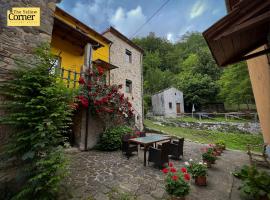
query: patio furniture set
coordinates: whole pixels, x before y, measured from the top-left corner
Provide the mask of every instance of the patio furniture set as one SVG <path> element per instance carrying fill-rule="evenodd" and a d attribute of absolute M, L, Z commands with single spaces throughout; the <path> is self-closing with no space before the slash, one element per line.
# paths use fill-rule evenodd
<path fill-rule="evenodd" d="M 147 162 L 153 162 L 156 167 L 163 168 L 164 164 L 169 162 L 169 157 L 175 159 L 179 160 L 183 156 L 183 152 L 184 138 L 172 138 L 171 136 L 151 133 L 139 132 L 135 138 L 133 134 L 125 134 L 122 138 L 122 151 L 127 157 L 129 159 L 133 152 L 139 152 L 139 149 L 143 147 L 144 155 L 144 165 L 145 167 Z M 147 158 L 147 151 L 148 153 L 148 161 Z"/>

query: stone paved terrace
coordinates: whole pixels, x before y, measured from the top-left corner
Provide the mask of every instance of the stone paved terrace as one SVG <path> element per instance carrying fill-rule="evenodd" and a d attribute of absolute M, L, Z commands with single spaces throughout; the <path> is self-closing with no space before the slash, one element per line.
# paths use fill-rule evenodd
<path fill-rule="evenodd" d="M 139 156 L 135 155 L 128 160 L 120 151 L 110 152 L 93 151 L 83 152 L 72 150 L 68 153 L 71 158 L 71 175 L 67 182 L 68 187 L 72 189 L 73 199 L 94 200 L 125 199 L 154 200 L 169 199 L 165 191 L 163 181 L 164 176 L 161 171 L 151 166 L 143 167 L 143 151 L 140 151 Z M 236 167 L 240 167 L 244 164 L 248 164 L 248 156 L 243 152 L 238 151 L 226 150 L 213 167 L 208 171 L 208 186 L 204 187 L 199 187 L 194 185 L 194 180 L 191 180 L 191 191 L 186 200 L 228 200 L 226 199 L 236 200 L 240 199 L 238 190 L 239 180 L 230 175 Z M 184 159 L 179 161 L 172 161 L 178 169 L 184 165 L 184 161 L 188 161 L 190 158 L 195 159 L 200 159 L 200 148 L 206 145 L 185 141 L 184 150 Z"/>

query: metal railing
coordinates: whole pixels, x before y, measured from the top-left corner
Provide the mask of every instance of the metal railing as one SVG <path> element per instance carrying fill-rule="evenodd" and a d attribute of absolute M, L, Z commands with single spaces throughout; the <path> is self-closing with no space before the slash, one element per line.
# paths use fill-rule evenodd
<path fill-rule="evenodd" d="M 56 72 L 62 80 L 64 80 L 65 83 L 68 88 L 75 88 L 80 84 L 78 83 L 80 76 L 84 73 L 74 71 L 67 69 L 63 68 L 59 68 L 55 70 L 57 71 Z"/>

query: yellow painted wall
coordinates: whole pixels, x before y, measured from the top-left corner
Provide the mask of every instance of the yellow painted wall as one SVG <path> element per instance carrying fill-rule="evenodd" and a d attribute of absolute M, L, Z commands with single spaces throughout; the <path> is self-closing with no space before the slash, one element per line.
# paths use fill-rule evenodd
<path fill-rule="evenodd" d="M 104 46 L 99 48 L 93 52 L 93 60 L 99 59 L 109 62 L 109 48 L 110 44 L 106 41 L 104 41 L 103 36 L 99 34 L 97 34 L 94 30 L 93 32 L 90 28 L 88 29 L 86 28 L 82 25 L 76 21 L 71 17 L 62 13 L 65 11 L 56 10 L 55 15 L 57 18 L 69 25 L 75 28 L 77 27 L 85 32 L 85 34 L 92 38 Z"/>
<path fill-rule="evenodd" d="M 264 142 L 270 144 L 270 67 L 268 61 L 267 56 L 263 55 L 249 60 L 247 62 L 251 81 L 257 109 L 259 117 L 264 140 Z M 263 47 L 259 48 L 255 52 L 259 50 L 263 50 Z"/>

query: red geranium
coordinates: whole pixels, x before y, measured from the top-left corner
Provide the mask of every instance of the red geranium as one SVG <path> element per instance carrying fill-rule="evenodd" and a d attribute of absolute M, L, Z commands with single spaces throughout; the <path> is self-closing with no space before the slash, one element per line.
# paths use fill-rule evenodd
<path fill-rule="evenodd" d="M 187 181 L 191 180 L 190 179 L 190 175 L 186 173 L 185 175 L 184 173 L 184 179 Z"/>
<path fill-rule="evenodd" d="M 100 76 L 104 74 L 104 69 L 102 67 L 98 66 L 98 68 L 97 66 L 98 72 Z"/>
<path fill-rule="evenodd" d="M 176 168 L 173 167 L 169 170 L 174 173 L 177 171 Z"/>
<path fill-rule="evenodd" d="M 169 167 L 173 167 L 173 163 L 171 162 L 169 162 Z"/>
<path fill-rule="evenodd" d="M 83 107 L 88 107 L 89 103 L 87 98 L 83 96 L 79 96 L 78 98 L 79 98 L 81 103 Z"/>
<path fill-rule="evenodd" d="M 166 174 L 170 171 L 166 168 L 165 168 L 161 171 L 165 174 Z"/>
<path fill-rule="evenodd" d="M 177 175 L 173 175 L 172 178 L 172 180 L 177 181 L 179 177 Z"/>
<path fill-rule="evenodd" d="M 80 77 L 78 82 L 80 83 L 78 84 L 85 84 L 85 81 L 83 77 Z"/>
<path fill-rule="evenodd" d="M 181 171 L 184 173 L 187 173 L 187 169 L 183 167 L 182 169 L 181 167 Z"/>

